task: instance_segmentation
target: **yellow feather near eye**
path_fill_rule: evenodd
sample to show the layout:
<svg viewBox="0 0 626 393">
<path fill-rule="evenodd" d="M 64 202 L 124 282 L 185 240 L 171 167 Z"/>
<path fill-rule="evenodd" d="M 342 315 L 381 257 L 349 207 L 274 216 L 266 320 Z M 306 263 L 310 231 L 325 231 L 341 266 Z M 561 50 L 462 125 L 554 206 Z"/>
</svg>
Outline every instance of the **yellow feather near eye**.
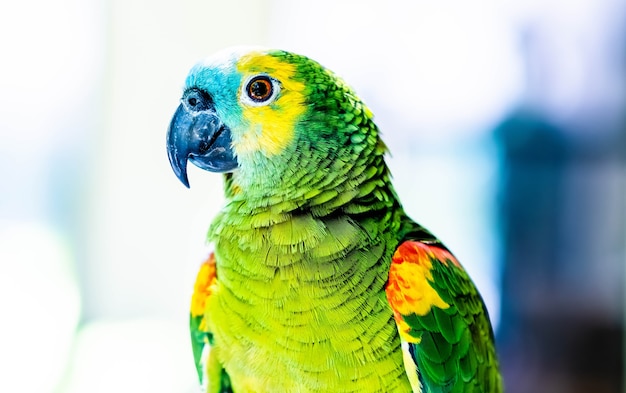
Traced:
<svg viewBox="0 0 626 393">
<path fill-rule="evenodd" d="M 285 63 L 274 57 L 253 52 L 241 58 L 237 65 L 237 70 L 245 75 L 253 75 L 257 73 L 266 74 L 280 82 L 280 92 L 276 101 L 264 106 L 247 106 L 243 104 L 243 115 L 245 120 L 249 125 L 248 130 L 234 146 L 239 155 L 260 152 L 267 156 L 272 156 L 281 152 L 292 140 L 294 136 L 295 123 L 305 110 L 303 94 L 306 85 L 292 77 L 296 74 L 296 68 L 294 64 Z"/>
</svg>

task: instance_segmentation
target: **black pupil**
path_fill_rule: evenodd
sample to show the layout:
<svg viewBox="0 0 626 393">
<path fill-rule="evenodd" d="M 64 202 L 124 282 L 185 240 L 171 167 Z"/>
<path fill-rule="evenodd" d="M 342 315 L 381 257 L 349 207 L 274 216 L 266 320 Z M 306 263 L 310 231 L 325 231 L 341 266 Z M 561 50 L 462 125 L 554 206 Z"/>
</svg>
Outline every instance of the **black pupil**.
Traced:
<svg viewBox="0 0 626 393">
<path fill-rule="evenodd" d="M 266 80 L 256 80 L 251 83 L 249 89 L 250 95 L 252 99 L 259 100 L 263 100 L 268 98 L 270 94 L 270 82 Z"/>
</svg>

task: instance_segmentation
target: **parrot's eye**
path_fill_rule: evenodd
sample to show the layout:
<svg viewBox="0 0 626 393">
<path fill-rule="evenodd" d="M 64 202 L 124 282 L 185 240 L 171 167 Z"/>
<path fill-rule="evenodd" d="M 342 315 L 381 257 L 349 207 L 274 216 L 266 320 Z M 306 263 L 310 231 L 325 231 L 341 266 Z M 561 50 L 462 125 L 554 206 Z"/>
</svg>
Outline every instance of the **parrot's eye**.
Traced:
<svg viewBox="0 0 626 393">
<path fill-rule="evenodd" d="M 272 88 L 271 81 L 266 78 L 260 77 L 251 81 L 248 85 L 248 96 L 252 99 L 256 101 L 265 101 L 271 96 L 272 92 Z"/>
<path fill-rule="evenodd" d="M 280 89 L 279 83 L 275 80 L 266 75 L 258 75 L 249 79 L 245 85 L 242 97 L 243 101 L 249 105 L 256 106 L 267 105 L 275 99 Z"/>
</svg>

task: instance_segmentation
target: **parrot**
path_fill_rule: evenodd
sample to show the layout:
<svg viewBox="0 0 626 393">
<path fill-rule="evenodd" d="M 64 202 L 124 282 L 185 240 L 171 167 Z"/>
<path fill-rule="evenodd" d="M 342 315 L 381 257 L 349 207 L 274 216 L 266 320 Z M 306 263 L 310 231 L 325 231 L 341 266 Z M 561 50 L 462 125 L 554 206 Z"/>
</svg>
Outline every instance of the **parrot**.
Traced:
<svg viewBox="0 0 626 393">
<path fill-rule="evenodd" d="M 224 204 L 208 227 L 207 242 L 213 250 L 200 265 L 191 296 L 190 319 L 191 344 L 201 392 L 409 392 L 418 393 L 503 392 L 492 328 L 485 304 L 473 282 L 454 255 L 434 235 L 411 219 L 405 212 L 391 182 L 391 173 L 385 161 L 387 150 L 370 109 L 340 77 L 311 58 L 288 51 L 255 47 L 233 47 L 220 51 L 193 66 L 186 77 L 180 102 L 167 129 L 166 144 L 169 162 L 177 178 L 189 188 L 188 163 L 223 176 Z"/>
</svg>

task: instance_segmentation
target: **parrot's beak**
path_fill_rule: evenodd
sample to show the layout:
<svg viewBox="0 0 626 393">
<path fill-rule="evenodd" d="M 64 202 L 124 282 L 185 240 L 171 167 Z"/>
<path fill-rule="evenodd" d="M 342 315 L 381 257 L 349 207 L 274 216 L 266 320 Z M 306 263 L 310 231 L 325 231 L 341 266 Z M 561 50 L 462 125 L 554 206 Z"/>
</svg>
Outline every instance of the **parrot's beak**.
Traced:
<svg viewBox="0 0 626 393">
<path fill-rule="evenodd" d="M 238 164 L 231 146 L 232 141 L 230 129 L 220 120 L 215 111 L 211 97 L 206 93 L 197 89 L 189 89 L 184 95 L 171 121 L 167 135 L 167 147 L 169 160 L 172 168 L 178 178 L 185 186 L 190 187 L 187 175 L 187 160 L 202 169 L 214 172 L 229 172 L 236 168 Z"/>
</svg>

